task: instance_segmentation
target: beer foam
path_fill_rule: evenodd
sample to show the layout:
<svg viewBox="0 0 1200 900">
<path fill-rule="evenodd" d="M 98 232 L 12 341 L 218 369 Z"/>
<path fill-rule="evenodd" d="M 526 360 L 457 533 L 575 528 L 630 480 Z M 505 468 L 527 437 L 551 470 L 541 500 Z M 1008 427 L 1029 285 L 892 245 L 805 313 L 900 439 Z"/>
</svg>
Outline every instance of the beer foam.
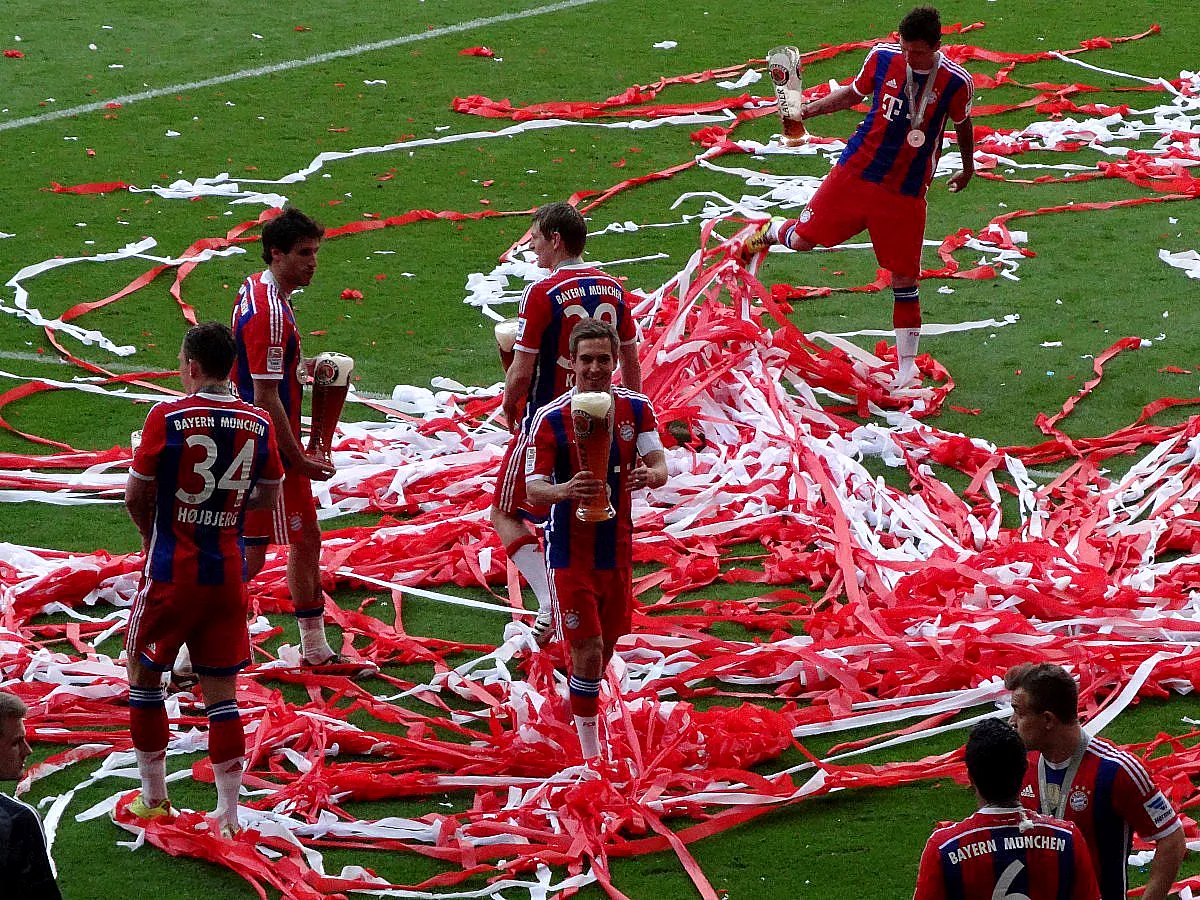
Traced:
<svg viewBox="0 0 1200 900">
<path fill-rule="evenodd" d="M 612 395 L 607 392 L 584 392 L 575 394 L 571 399 L 571 412 L 582 412 L 594 418 L 606 418 L 612 405 Z"/>
<path fill-rule="evenodd" d="M 499 347 L 502 351 L 509 352 L 513 351 L 517 339 L 518 329 L 518 319 L 514 318 L 509 318 L 496 323 L 494 330 L 495 338 Z"/>
</svg>

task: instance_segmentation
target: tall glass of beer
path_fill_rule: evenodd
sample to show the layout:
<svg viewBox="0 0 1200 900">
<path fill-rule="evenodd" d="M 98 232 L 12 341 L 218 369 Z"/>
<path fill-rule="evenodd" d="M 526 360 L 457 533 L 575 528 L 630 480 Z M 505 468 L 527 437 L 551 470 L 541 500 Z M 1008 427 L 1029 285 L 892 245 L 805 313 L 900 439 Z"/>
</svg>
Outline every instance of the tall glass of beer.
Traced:
<svg viewBox="0 0 1200 900">
<path fill-rule="evenodd" d="M 782 46 L 772 49 L 767 56 L 767 66 L 775 91 L 782 123 L 784 146 L 799 146 L 805 142 L 807 134 L 801 114 L 802 92 L 802 66 L 800 50 L 793 46 Z"/>
</svg>

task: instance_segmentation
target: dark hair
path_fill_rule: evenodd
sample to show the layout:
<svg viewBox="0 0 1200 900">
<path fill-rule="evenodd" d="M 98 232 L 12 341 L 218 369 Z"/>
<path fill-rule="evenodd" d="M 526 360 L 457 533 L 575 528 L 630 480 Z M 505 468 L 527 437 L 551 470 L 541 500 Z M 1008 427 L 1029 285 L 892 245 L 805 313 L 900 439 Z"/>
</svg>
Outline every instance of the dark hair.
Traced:
<svg viewBox="0 0 1200 900">
<path fill-rule="evenodd" d="M 1034 711 L 1052 713 L 1064 724 L 1074 724 L 1078 718 L 1078 688 L 1074 678 L 1061 667 L 1050 663 L 1024 663 L 1010 669 L 1005 676 L 1005 686 L 1009 691 L 1024 690 Z"/>
<path fill-rule="evenodd" d="M 227 378 L 234 364 L 236 349 L 233 335 L 230 328 L 222 323 L 211 321 L 194 326 L 186 333 L 183 344 L 183 355 L 186 360 L 197 362 L 206 376 L 212 378 Z"/>
<path fill-rule="evenodd" d="M 569 337 L 569 350 L 572 358 L 575 357 L 578 344 L 583 340 L 600 339 L 608 339 L 611 345 L 612 352 L 615 359 L 619 349 L 619 338 L 615 328 L 611 324 L 599 319 L 588 318 L 581 321 L 574 327 Z"/>
<path fill-rule="evenodd" d="M 965 761 L 970 780 L 984 800 L 989 803 L 1003 803 L 1015 800 L 1018 796 L 1027 768 L 1027 751 L 1019 735 L 1013 727 L 999 719 L 992 718 L 979 723 L 971 730 L 965 749 Z"/>
<path fill-rule="evenodd" d="M 272 250 L 276 249 L 285 254 L 291 251 L 298 240 L 305 239 L 321 239 L 325 232 L 324 228 L 304 213 L 293 207 L 288 207 L 281 213 L 264 224 L 261 234 L 263 259 L 269 265 L 272 261 Z"/>
<path fill-rule="evenodd" d="M 562 201 L 558 201 L 542 205 L 533 213 L 533 222 L 548 239 L 555 232 L 561 236 L 565 250 L 573 256 L 582 254 L 587 238 L 587 227 L 584 217 L 574 206 Z"/>
<path fill-rule="evenodd" d="M 941 41 L 941 24 L 939 12 L 936 8 L 927 6 L 914 8 L 901 20 L 898 30 L 901 37 L 908 41 L 924 41 L 932 48 L 938 47 Z"/>
</svg>

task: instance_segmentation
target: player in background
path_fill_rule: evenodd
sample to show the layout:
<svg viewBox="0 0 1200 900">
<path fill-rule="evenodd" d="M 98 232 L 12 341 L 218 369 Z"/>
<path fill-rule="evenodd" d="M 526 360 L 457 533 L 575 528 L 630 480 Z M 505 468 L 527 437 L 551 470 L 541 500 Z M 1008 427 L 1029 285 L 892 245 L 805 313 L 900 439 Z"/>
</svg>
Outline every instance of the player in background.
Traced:
<svg viewBox="0 0 1200 900">
<path fill-rule="evenodd" d="M 599 684 L 619 638 L 630 631 L 633 605 L 631 493 L 644 487 L 659 488 L 667 483 L 668 472 L 665 454 L 657 430 L 655 413 L 645 395 L 611 384 L 620 348 L 618 333 L 608 322 L 588 319 L 575 326 L 568 341 L 575 387 L 537 412 L 530 429 L 533 452 L 527 459 L 527 492 L 534 503 L 553 506 L 546 529 L 556 624 L 570 651 L 570 704 L 585 761 L 597 760 L 601 753 L 598 719 Z M 572 427 L 570 401 L 575 392 L 610 392 L 613 399 L 610 461 L 607 484 L 586 471 L 576 471 L 569 432 Z M 577 502 L 607 492 L 617 515 L 599 524 L 580 523 L 575 514 Z"/>
<path fill-rule="evenodd" d="M 914 900 L 1098 900 L 1099 894 L 1086 843 L 1077 826 L 1049 816 L 1024 811 L 1018 796 L 1027 766 L 1025 747 L 1013 726 L 991 718 L 973 727 L 965 748 L 966 767 L 980 810 L 960 822 L 939 826 L 929 838 L 921 858 Z"/>
<path fill-rule="evenodd" d="M 301 410 L 303 394 L 299 371 L 305 363 L 291 297 L 294 291 L 310 284 L 317 267 L 317 257 L 324 229 L 298 209 L 288 208 L 262 226 L 262 248 L 267 270 L 249 276 L 241 287 L 233 313 L 233 329 L 238 349 L 233 375 L 240 398 L 268 412 L 273 423 L 286 475 L 281 494 L 275 506 L 251 513 L 246 524 L 247 557 L 251 579 L 262 569 L 268 544 L 288 545 L 287 579 L 299 628 L 302 659 L 309 666 L 340 666 L 343 661 L 327 642 L 324 625 L 324 598 L 320 581 L 321 535 L 310 481 L 330 479 L 335 469 L 305 455 L 301 443 Z"/>
<path fill-rule="evenodd" d="M 0 791 L 0 882 L 3 886 L 3 896 L 12 900 L 61 900 L 61 893 L 58 887 L 41 820 L 34 808 Z M 19 697 L 6 691 L 0 691 L 0 781 L 16 781 L 22 778 L 26 761 L 31 752 L 24 721 L 29 709 Z"/>
<path fill-rule="evenodd" d="M 142 788 L 128 809 L 138 817 L 151 818 L 173 814 L 167 797 L 165 753 L 169 738 L 162 674 L 169 670 L 181 646 L 188 645 L 194 670 L 199 676 L 209 722 L 209 754 L 214 770 L 218 800 L 214 815 L 223 832 L 235 832 L 245 744 L 236 697 L 236 673 L 250 662 L 245 581 L 247 576 L 242 533 L 246 509 L 273 506 L 283 474 L 270 417 L 231 394 L 229 376 L 235 353 L 233 336 L 227 326 L 212 321 L 189 329 L 178 356 L 185 397 L 156 404 L 149 413 L 130 470 L 124 501 L 141 536 L 145 563 L 126 636 L 131 728 Z"/>
<path fill-rule="evenodd" d="M 1134 831 L 1156 848 L 1142 900 L 1165 900 L 1188 849 L 1178 815 L 1138 759 L 1104 739 L 1087 734 L 1078 721 L 1078 688 L 1072 676 L 1059 666 L 1047 663 L 1017 665 L 1006 674 L 1005 685 L 1012 693 L 1013 723 L 1030 753 L 1030 765 L 1020 797 L 1023 806 L 1077 823 L 1088 843 L 1103 900 L 1124 900 L 1128 888 L 1127 865 Z"/>
<path fill-rule="evenodd" d="M 503 398 L 503 409 L 513 435 L 500 469 L 490 519 L 508 555 L 536 596 L 539 609 L 532 632 L 540 645 L 549 639 L 552 626 L 551 599 L 544 554 L 530 525 L 543 522 L 547 512 L 527 503 L 524 476 L 528 429 L 537 411 L 570 387 L 572 372 L 568 342 L 573 328 L 581 321 L 594 318 L 614 326 L 619 337 L 618 358 L 623 386 L 633 391 L 641 390 L 641 371 L 637 351 L 637 329 L 631 314 L 631 299 L 617 280 L 581 260 L 587 237 L 587 225 L 581 213 L 567 202 L 553 202 L 535 210 L 529 238 L 539 266 L 551 274 L 527 288 L 521 300 L 515 358 L 507 370 Z"/>
<path fill-rule="evenodd" d="M 938 161 L 946 119 L 952 120 L 964 168 L 948 180 L 952 193 L 965 188 L 974 174 L 972 119 L 973 84 L 969 72 L 940 54 L 941 24 L 937 9 L 919 6 L 908 13 L 899 24 L 899 44 L 881 43 L 872 48 L 854 81 L 800 107 L 802 119 L 845 110 L 870 97 L 870 109 L 835 165 L 798 219 L 776 219 L 764 224 L 745 242 L 747 252 L 756 252 L 776 243 L 800 252 L 839 244 L 867 229 L 878 264 L 890 272 L 894 297 L 893 318 L 898 366 L 892 389 L 911 386 L 917 377 L 916 358 L 922 321 L 918 286 L 926 213 L 926 193 Z"/>
</svg>

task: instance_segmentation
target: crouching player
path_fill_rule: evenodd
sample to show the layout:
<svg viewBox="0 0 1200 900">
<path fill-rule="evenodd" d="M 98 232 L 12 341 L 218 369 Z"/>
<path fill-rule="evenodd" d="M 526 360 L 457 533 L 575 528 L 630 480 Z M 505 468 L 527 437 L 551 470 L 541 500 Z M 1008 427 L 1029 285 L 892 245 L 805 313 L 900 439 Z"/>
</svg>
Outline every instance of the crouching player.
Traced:
<svg viewBox="0 0 1200 900">
<path fill-rule="evenodd" d="M 143 819 L 172 815 L 167 795 L 165 756 L 169 735 L 162 681 L 182 645 L 189 647 L 194 671 L 199 675 L 209 723 L 209 749 L 219 798 L 214 816 L 223 835 L 238 830 L 237 808 L 245 746 L 236 698 L 236 673 L 250 662 L 243 536 L 245 509 L 269 507 L 275 502 L 283 472 L 269 415 L 232 395 L 228 380 L 236 352 L 230 328 L 212 321 L 192 328 L 185 336 L 178 361 L 186 397 L 157 404 L 149 413 L 131 467 L 126 492 L 126 507 L 142 538 L 145 563 L 126 636 L 130 702 L 130 727 L 141 780 L 141 791 L 128 810 Z"/>
<path fill-rule="evenodd" d="M 659 438 L 654 410 L 644 395 L 611 384 L 620 346 L 617 330 L 602 320 L 586 319 L 573 328 L 568 344 L 575 386 L 537 412 L 530 430 L 533 446 L 526 451 L 526 492 L 532 503 L 553 505 L 546 529 L 555 625 L 570 650 L 570 701 L 584 759 L 595 760 L 601 755 L 598 719 L 598 699 L 602 675 L 619 638 L 630 631 L 633 604 L 631 492 L 638 489 L 663 487 L 668 477 L 665 453 Z M 572 418 L 572 397 L 585 392 L 609 395 L 608 444 L 598 467 L 604 478 L 578 465 Z M 578 507 L 607 494 L 614 516 L 598 523 L 583 522 L 577 515 Z"/>
</svg>

